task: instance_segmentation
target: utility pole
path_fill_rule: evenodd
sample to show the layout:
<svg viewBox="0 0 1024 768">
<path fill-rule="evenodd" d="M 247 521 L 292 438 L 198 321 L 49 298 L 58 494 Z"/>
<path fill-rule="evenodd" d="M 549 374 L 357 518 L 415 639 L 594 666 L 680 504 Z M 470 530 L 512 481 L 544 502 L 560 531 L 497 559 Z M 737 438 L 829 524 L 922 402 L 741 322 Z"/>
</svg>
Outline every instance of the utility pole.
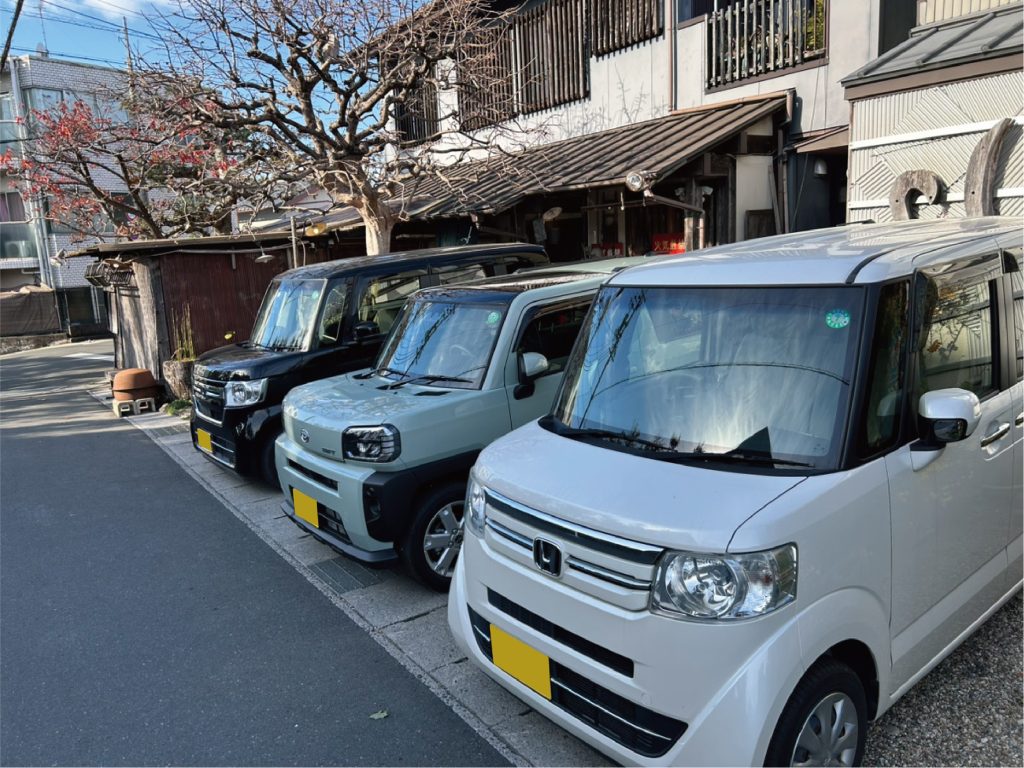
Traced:
<svg viewBox="0 0 1024 768">
<path fill-rule="evenodd" d="M 17 0 L 12 19 L 0 59 L 0 71 L 2 71 L 7 61 L 14 33 L 24 2 L 24 0 Z"/>
</svg>

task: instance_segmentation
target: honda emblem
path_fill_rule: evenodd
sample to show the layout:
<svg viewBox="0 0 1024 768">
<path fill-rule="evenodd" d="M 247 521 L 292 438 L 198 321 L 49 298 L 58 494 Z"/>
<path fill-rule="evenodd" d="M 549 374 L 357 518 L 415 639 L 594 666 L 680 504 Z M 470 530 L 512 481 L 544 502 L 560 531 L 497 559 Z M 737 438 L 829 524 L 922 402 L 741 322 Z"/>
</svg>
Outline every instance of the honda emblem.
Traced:
<svg viewBox="0 0 1024 768">
<path fill-rule="evenodd" d="M 560 576 L 562 564 L 562 553 L 558 546 L 552 542 L 539 538 L 534 540 L 533 547 L 533 558 L 535 563 L 540 570 L 553 576 Z"/>
</svg>

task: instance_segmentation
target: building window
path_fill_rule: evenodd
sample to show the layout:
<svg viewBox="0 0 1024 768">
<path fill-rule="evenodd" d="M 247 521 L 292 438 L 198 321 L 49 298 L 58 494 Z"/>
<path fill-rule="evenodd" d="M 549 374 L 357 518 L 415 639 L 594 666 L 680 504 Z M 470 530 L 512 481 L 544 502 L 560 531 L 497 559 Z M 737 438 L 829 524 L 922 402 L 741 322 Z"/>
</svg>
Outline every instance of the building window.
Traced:
<svg viewBox="0 0 1024 768">
<path fill-rule="evenodd" d="M 590 9 L 592 52 L 597 57 L 638 44 L 661 35 L 664 29 L 663 18 L 663 3 L 659 0 L 592 0 Z"/>
<path fill-rule="evenodd" d="M 4 223 L 17 222 L 23 222 L 27 221 L 27 217 L 23 201 L 20 194 L 16 191 L 0 193 L 0 222 Z"/>
<path fill-rule="evenodd" d="M 425 82 L 407 93 L 404 101 L 394 104 L 394 116 L 396 128 L 402 142 L 408 144 L 418 144 L 433 138 L 439 133 L 438 105 L 437 90 L 433 82 Z"/>
<path fill-rule="evenodd" d="M 706 84 L 708 88 L 722 87 L 736 82 L 786 69 L 824 57 L 827 52 L 827 0 L 733 0 L 727 3 L 719 0 L 717 9 L 708 15 Z"/>
<path fill-rule="evenodd" d="M 540 111 L 585 98 L 590 95 L 587 67 L 589 55 L 584 34 L 584 0 L 549 0 L 515 17 L 514 28 L 522 77 L 520 88 L 520 112 L 527 113 Z"/>
<path fill-rule="evenodd" d="M 676 22 L 681 23 L 709 14 L 715 10 L 716 0 L 676 0 Z"/>
<path fill-rule="evenodd" d="M 475 52 L 471 66 L 468 62 L 459 62 L 457 68 L 460 128 L 464 131 L 473 131 L 511 119 L 517 112 L 516 93 L 515 38 L 510 28 L 496 28 L 487 32 L 490 38 L 484 47 L 485 53 L 479 49 Z"/>
</svg>

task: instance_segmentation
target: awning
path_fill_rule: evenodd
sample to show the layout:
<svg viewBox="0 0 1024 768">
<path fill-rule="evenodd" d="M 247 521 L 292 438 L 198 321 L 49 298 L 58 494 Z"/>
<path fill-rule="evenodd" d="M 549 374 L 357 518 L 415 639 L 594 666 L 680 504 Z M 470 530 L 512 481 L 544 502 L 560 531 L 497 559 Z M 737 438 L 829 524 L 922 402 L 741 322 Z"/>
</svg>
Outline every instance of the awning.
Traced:
<svg viewBox="0 0 1024 768">
<path fill-rule="evenodd" d="M 795 144 L 793 148 L 798 153 L 815 153 L 831 151 L 845 150 L 849 143 L 849 126 L 839 126 L 825 131 Z"/>
<path fill-rule="evenodd" d="M 681 111 L 668 116 L 527 149 L 509 158 L 503 157 L 500 163 L 483 161 L 456 168 L 445 182 L 430 181 L 416 187 L 416 196 L 434 198 L 438 203 L 419 212 L 417 217 L 428 218 L 459 216 L 474 212 L 493 213 L 508 209 L 528 195 L 621 185 L 629 171 L 642 170 L 653 175 L 655 181 L 661 180 L 707 151 L 750 126 L 786 107 L 787 94 L 775 94 Z"/>
<path fill-rule="evenodd" d="M 871 82 L 1000 57 L 1020 52 L 1022 48 L 1021 37 L 1024 21 L 1020 3 L 1010 5 L 937 23 L 920 26 L 913 29 L 908 40 L 866 64 L 841 80 L 842 85 L 849 88 Z"/>
</svg>

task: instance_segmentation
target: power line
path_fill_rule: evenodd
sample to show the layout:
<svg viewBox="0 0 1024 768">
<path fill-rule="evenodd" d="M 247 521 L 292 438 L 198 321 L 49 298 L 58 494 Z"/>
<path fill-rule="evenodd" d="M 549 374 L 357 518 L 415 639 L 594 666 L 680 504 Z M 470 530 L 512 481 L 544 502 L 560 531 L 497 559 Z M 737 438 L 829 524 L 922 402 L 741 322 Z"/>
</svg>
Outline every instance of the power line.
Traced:
<svg viewBox="0 0 1024 768">
<path fill-rule="evenodd" d="M 121 27 L 115 23 L 103 18 L 82 12 L 51 0 L 46 0 L 47 5 L 54 7 L 92 21 L 107 25 L 104 29 L 110 29 L 111 31 L 120 32 Z M 129 29 L 134 35 L 159 41 L 159 37 L 150 33 L 144 32 L 140 30 Z M 39 7 L 41 13 L 44 2 L 40 0 Z"/>
<path fill-rule="evenodd" d="M 141 12 L 110 1 L 111 0 L 92 0 L 92 2 L 97 3 L 110 8 L 116 9 L 118 13 L 133 15 L 145 20 L 148 20 L 146 16 Z"/>
<path fill-rule="evenodd" d="M 54 56 L 87 61 L 99 62 L 114 65 L 119 68 L 123 67 L 124 62 L 111 60 L 102 58 L 91 57 L 72 53 L 58 52 L 48 51 L 49 55 Z M 17 46 L 11 46 L 11 50 L 32 54 L 36 53 L 35 49 Z"/>
</svg>

